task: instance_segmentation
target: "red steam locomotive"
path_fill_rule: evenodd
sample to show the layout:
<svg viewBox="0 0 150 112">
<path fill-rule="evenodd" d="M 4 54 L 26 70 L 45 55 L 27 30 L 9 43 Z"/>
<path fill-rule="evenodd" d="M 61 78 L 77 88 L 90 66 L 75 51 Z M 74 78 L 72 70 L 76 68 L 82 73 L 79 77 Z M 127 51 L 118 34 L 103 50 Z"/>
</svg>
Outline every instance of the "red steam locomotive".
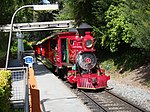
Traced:
<svg viewBox="0 0 150 112">
<path fill-rule="evenodd" d="M 42 40 L 37 43 L 34 47 L 36 55 L 41 55 L 42 58 L 48 60 L 51 64 L 55 66 L 55 72 L 57 72 L 60 76 L 65 77 L 66 77 L 68 81 L 72 84 L 76 84 L 77 88 L 84 89 L 98 89 L 107 87 L 107 82 L 110 78 L 110 76 L 106 76 L 104 70 L 98 66 L 97 65 L 97 59 L 94 53 L 95 49 L 94 48 L 94 38 L 90 32 L 90 28 L 81 27 L 85 25 L 82 24 L 78 29 L 79 33 L 75 32 L 65 32 L 57 33 Z"/>
</svg>

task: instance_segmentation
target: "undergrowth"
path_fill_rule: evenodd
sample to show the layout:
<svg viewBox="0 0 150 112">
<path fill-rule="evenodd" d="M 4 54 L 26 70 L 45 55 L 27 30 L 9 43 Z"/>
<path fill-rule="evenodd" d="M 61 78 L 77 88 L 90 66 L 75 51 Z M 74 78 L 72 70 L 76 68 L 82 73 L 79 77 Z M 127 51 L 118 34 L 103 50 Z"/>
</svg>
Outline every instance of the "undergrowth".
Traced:
<svg viewBox="0 0 150 112">
<path fill-rule="evenodd" d="M 148 59 L 144 52 L 143 53 L 139 51 L 141 50 L 136 49 L 130 49 L 126 50 L 120 51 L 113 53 L 106 51 L 101 51 L 97 53 L 98 61 L 102 66 L 104 68 L 107 70 L 110 69 L 108 70 L 118 71 L 118 70 L 122 73 L 126 71 L 131 71 L 142 65 L 147 62 L 146 60 Z"/>
<path fill-rule="evenodd" d="M 129 72 L 131 72 L 136 69 L 137 69 L 142 66 L 145 65 L 147 65 L 150 61 L 149 56 L 147 52 L 143 52 L 138 49 L 122 49 L 122 51 L 120 51 L 113 53 L 106 51 L 107 50 L 103 51 L 101 49 L 101 51 L 97 53 L 98 62 L 102 65 L 103 68 L 107 71 L 107 70 L 112 73 L 116 72 L 120 74 L 123 74 L 119 76 L 127 77 L 125 76 L 127 76 Z M 149 74 L 147 73 L 143 73 L 146 75 L 143 77 L 145 80 L 145 81 L 148 85 L 150 88 L 150 80 L 147 79 L 146 74 Z M 141 72 L 142 74 L 142 71 Z"/>
</svg>

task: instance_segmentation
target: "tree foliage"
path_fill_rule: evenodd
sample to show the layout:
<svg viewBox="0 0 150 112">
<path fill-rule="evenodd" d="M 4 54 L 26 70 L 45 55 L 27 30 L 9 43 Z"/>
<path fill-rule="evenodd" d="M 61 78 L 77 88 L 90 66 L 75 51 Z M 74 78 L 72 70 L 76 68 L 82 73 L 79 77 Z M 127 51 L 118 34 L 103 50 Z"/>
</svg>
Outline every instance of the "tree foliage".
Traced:
<svg viewBox="0 0 150 112">
<path fill-rule="evenodd" d="M 96 0 L 87 0 L 89 1 L 85 0 L 62 0 L 64 1 L 60 0 L 59 0 L 59 4 L 60 3 L 62 4 L 61 9 L 57 18 L 57 19 L 61 20 L 66 19 L 73 19 L 75 20 L 77 25 L 78 25 L 82 22 L 92 23 L 92 19 L 94 15 L 92 13 L 92 3 Z"/>
<path fill-rule="evenodd" d="M 102 40 L 101 42 L 102 46 L 106 46 L 105 47 L 109 46 L 110 50 L 113 52 L 117 50 L 119 46 L 124 44 L 127 43 L 131 43 L 132 41 L 131 29 L 130 24 L 126 19 L 123 14 L 122 12 L 124 11 L 123 2 L 115 1 L 116 2 L 112 2 L 112 3 L 109 7 L 105 14 L 105 20 L 107 23 L 105 27 L 105 32 L 103 36 L 102 34 Z"/>
<path fill-rule="evenodd" d="M 134 47 L 139 48 L 145 50 L 150 50 L 150 7 L 150 1 L 148 0 L 89 0 L 91 1 L 83 0 L 64 0 L 62 9 L 59 15 L 59 19 L 75 19 L 77 24 L 79 24 L 82 22 L 86 22 L 91 25 L 93 26 L 95 34 L 96 46 L 98 48 L 106 48 L 113 52 L 117 51 L 121 46 L 126 46 L 131 45 L 131 47 Z"/>
<path fill-rule="evenodd" d="M 10 24 L 12 16 L 16 10 L 22 6 L 27 5 L 35 5 L 39 4 L 39 0 L 1 0 L 0 7 L 0 26 L 3 25 Z M 53 19 L 52 14 L 51 12 L 47 11 L 34 11 L 30 8 L 24 8 L 17 12 L 17 14 L 15 16 L 14 23 L 30 22 L 41 21 L 49 21 Z M 8 38 L 8 34 L 6 33 L 4 33 L 0 32 L 0 41 L 3 43 L 0 43 L 0 48 L 2 51 L 6 51 Z M 53 3 L 57 1 L 55 0 L 50 1 Z M 14 49 L 13 46 L 12 49 Z M 12 36 L 13 38 L 13 33 Z"/>
<path fill-rule="evenodd" d="M 131 24 L 132 37 L 134 41 L 133 42 L 131 45 L 134 47 L 140 48 L 146 50 L 146 51 L 150 51 L 150 46 L 149 48 L 150 44 L 150 1 L 148 0 L 127 0 L 129 1 L 124 3 L 126 4 L 124 5 L 126 10 L 124 11 L 124 15 L 126 18 Z"/>
<path fill-rule="evenodd" d="M 12 16 L 15 11 L 16 10 L 20 7 L 24 5 L 35 4 L 36 4 L 40 1 L 38 0 L 1 0 L 0 3 L 0 26 L 3 25 L 10 24 Z M 26 8 L 21 10 L 15 15 L 14 23 L 25 22 L 31 22 L 33 19 L 33 11 L 30 9 Z M 4 33 L 0 32 L 0 48 L 1 52 L 6 52 L 8 39 L 8 33 Z"/>
<path fill-rule="evenodd" d="M 0 25 L 10 24 L 11 18 L 13 14 L 15 11 L 16 10 L 20 7 L 24 5 L 28 5 L 31 4 L 29 5 L 34 4 L 36 4 L 40 1 L 38 0 L 1 0 L 0 9 L 0 18 L 1 16 L 0 21 Z M 26 9 L 22 9 L 24 10 L 19 11 L 17 15 L 14 17 L 16 17 L 15 20 L 17 22 L 24 22 L 28 20 L 28 22 L 33 19 L 33 11 Z"/>
<path fill-rule="evenodd" d="M 122 46 L 130 45 L 132 47 L 139 48 L 148 51 L 150 50 L 150 7 L 150 1 L 148 0 L 59 0 L 58 1 L 60 9 L 59 13 L 56 18 L 58 20 L 74 19 L 76 21 L 76 25 L 78 25 L 83 22 L 85 22 L 89 24 L 93 27 L 95 34 L 94 33 L 97 48 L 103 48 L 110 49 L 110 51 L 114 52 L 116 51 Z M 1 18 L 0 19 L 0 24 L 9 23 L 12 15 L 15 10 L 19 7 L 23 5 L 30 4 L 36 4 L 40 1 L 36 0 L 1 0 L 0 9 Z M 45 21 L 52 20 L 54 16 L 53 15 L 52 13 L 48 12 L 44 16 L 42 13 L 44 12 L 37 13 L 27 9 L 20 11 L 19 12 L 16 16 L 15 22 L 28 22 L 33 20 L 33 13 L 35 18 L 36 16 L 37 18 L 38 14 L 42 15 L 36 20 L 41 21 Z M 56 2 L 57 0 L 53 0 L 52 2 Z"/>
</svg>

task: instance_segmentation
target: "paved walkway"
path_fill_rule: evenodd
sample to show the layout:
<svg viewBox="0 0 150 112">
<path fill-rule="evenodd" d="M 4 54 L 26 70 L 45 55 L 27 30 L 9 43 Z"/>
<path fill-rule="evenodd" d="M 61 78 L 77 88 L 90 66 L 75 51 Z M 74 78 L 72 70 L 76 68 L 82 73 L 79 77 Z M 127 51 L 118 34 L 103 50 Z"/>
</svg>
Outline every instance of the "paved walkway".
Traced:
<svg viewBox="0 0 150 112">
<path fill-rule="evenodd" d="M 63 83 L 62 81 L 61 81 L 45 67 L 42 63 L 38 62 L 38 63 L 34 65 L 34 69 L 37 82 L 37 85 L 40 90 L 40 98 L 41 102 L 42 112 L 90 112 L 90 111 L 78 98 L 77 100 L 77 96 L 71 92 L 71 90 L 66 87 Z"/>
</svg>

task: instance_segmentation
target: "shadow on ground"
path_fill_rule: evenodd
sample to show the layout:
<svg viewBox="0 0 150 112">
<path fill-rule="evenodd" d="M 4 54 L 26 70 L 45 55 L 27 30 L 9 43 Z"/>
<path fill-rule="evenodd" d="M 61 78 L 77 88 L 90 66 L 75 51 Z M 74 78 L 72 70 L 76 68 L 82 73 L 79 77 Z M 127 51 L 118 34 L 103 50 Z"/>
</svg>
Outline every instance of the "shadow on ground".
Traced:
<svg viewBox="0 0 150 112">
<path fill-rule="evenodd" d="M 43 75 L 47 73 L 48 73 L 52 72 L 50 71 L 44 66 L 43 66 L 41 62 L 39 62 L 35 64 L 34 65 L 35 76 Z"/>
<path fill-rule="evenodd" d="M 140 82 L 141 84 L 145 84 L 149 82 L 150 80 L 150 63 L 145 65 L 144 65 L 134 70 L 135 72 L 136 70 L 136 77 L 132 80 Z"/>
</svg>

